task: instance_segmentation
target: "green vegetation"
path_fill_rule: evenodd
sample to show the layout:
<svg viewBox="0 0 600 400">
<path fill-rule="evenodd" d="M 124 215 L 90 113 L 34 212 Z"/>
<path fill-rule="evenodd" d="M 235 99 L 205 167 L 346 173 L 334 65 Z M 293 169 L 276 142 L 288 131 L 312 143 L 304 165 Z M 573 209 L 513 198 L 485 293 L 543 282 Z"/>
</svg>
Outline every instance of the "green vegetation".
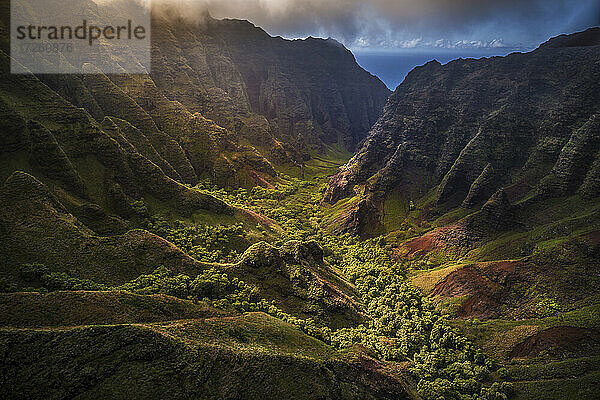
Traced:
<svg viewBox="0 0 600 400">
<path fill-rule="evenodd" d="M 377 79 L 358 68 L 351 54 L 320 40 L 288 42 L 272 38 L 247 23 L 211 20 L 209 30 L 163 17 L 152 47 L 159 56 L 152 75 L 106 77 L 89 64 L 83 76 L 8 75 L 9 52 L 0 51 L 5 78 L 0 83 L 0 178 L 0 246 L 5 256 L 0 263 L 0 340 L 4 347 L 0 392 L 11 398 L 290 398 L 313 399 L 399 398 L 406 394 L 418 400 L 533 399 L 597 399 L 600 385 L 600 273 L 600 166 L 597 105 L 596 39 L 600 30 L 558 39 L 534 52 L 501 59 L 453 62 L 454 68 L 431 64 L 409 76 L 382 111 L 390 93 Z M 326 82 L 344 64 L 342 82 Z M 260 99 L 263 115 L 252 113 L 251 100 Z M 368 240 L 338 231 L 378 237 Z M 348 161 L 330 183 L 326 180 Z M 434 70 L 437 79 L 424 79 Z"/>
<path fill-rule="evenodd" d="M 201 225 L 186 221 L 172 221 L 159 215 L 146 218 L 141 226 L 170 241 L 199 261 L 210 262 L 195 276 L 171 272 L 168 264 L 121 285 L 111 287 L 90 281 L 78 280 L 65 273 L 57 274 L 40 265 L 23 267 L 22 278 L 32 286 L 47 290 L 118 290 L 140 295 L 164 294 L 197 302 L 205 302 L 218 309 L 242 312 L 261 311 L 297 327 L 304 332 L 339 350 L 348 349 L 358 344 L 366 346 L 378 359 L 392 361 L 409 361 L 410 371 L 416 379 L 418 392 L 423 399 L 505 399 L 510 392 L 508 384 L 492 381 L 490 374 L 495 368 L 494 363 L 469 341 L 455 332 L 445 317 L 425 298 L 407 283 L 407 265 L 396 262 L 391 255 L 392 246 L 383 238 L 362 241 L 349 235 L 333 235 L 323 230 L 323 222 L 330 210 L 320 202 L 327 182 L 317 177 L 306 181 L 286 177 L 275 189 L 258 188 L 230 190 L 218 189 L 205 183 L 195 188 L 236 206 L 242 207 L 269 217 L 283 228 L 282 234 L 274 240 L 274 245 L 281 248 L 282 254 L 287 254 L 289 240 L 314 241 L 323 249 L 324 261 L 330 271 L 340 271 L 353 285 L 367 318 L 362 324 L 335 330 L 319 321 L 308 318 L 300 318 L 282 310 L 273 302 L 261 297 L 259 289 L 230 274 L 225 264 L 244 260 L 240 255 L 252 242 L 252 236 L 243 225 L 217 226 Z M 302 286 L 311 285 L 303 276 L 303 267 L 297 266 L 290 273 L 290 279 L 294 279 Z M 318 292 L 317 288 L 308 287 L 308 293 Z M 310 264 L 316 262 L 307 258 L 301 261 Z"/>
<path fill-rule="evenodd" d="M 502 374 L 503 378 L 512 382 L 516 390 L 516 399 L 590 399 L 597 399 L 596 389 L 600 378 L 600 357 L 595 356 L 552 362 L 536 362 L 525 364 L 510 365 L 497 371 Z"/>
<path fill-rule="evenodd" d="M 143 221 L 142 226 L 143 228 L 162 237 L 176 245 L 190 255 L 200 261 L 207 262 L 219 262 L 224 263 L 237 261 L 239 256 L 238 250 L 247 247 L 248 243 L 241 223 L 226 226 L 222 225 L 190 225 L 178 220 L 172 222 L 162 217 L 154 217 Z"/>
<path fill-rule="evenodd" d="M 250 209 L 272 218 L 285 229 L 281 239 L 314 240 L 327 250 L 325 260 L 332 266 L 341 270 L 356 287 L 369 317 L 369 321 L 356 327 L 339 329 L 330 333 L 326 326 L 317 331 L 321 337 L 336 348 L 347 348 L 359 343 L 371 349 L 380 359 L 400 361 L 408 360 L 412 363 L 410 369 L 418 381 L 418 392 L 425 399 L 505 399 L 510 392 L 510 385 L 503 383 L 483 384 L 490 381 L 489 374 L 494 368 L 494 363 L 471 343 L 452 329 L 446 318 L 442 316 L 428 300 L 406 283 L 407 266 L 395 262 L 391 256 L 391 246 L 387 245 L 384 238 L 362 241 L 347 235 L 336 236 L 326 233 L 321 225 L 328 210 L 321 203 L 322 193 L 326 186 L 325 182 L 315 178 L 311 181 L 289 179 L 275 189 L 255 188 L 251 190 L 240 189 L 231 191 L 212 188 L 205 184 L 197 188 L 229 203 Z M 312 334 L 316 331 L 305 330 Z"/>
<path fill-rule="evenodd" d="M 261 299 L 255 286 L 249 285 L 235 277 L 231 277 L 214 267 L 200 272 L 195 278 L 182 274 L 175 274 L 165 267 L 161 266 L 151 274 L 140 276 L 134 280 L 119 286 L 111 287 L 86 280 L 81 280 L 72 277 L 65 273 L 50 273 L 46 267 L 40 264 L 22 266 L 22 278 L 34 286 L 23 289 L 27 291 L 39 291 L 43 292 L 65 290 L 91 290 L 122 291 L 140 295 L 151 295 L 162 294 L 189 300 L 205 302 L 218 309 L 243 312 L 263 312 L 293 325 L 310 335 L 326 342 L 330 341 L 331 330 L 323 326 L 317 326 L 313 320 L 296 318 L 276 307 L 272 301 Z"/>
<path fill-rule="evenodd" d="M 276 244 L 279 245 L 288 240 L 307 240 L 319 237 L 320 227 L 319 223 L 323 217 L 323 212 L 321 204 L 322 194 L 327 185 L 325 181 L 316 178 L 312 181 L 304 181 L 284 175 L 282 182 L 274 189 L 268 189 L 260 187 L 255 187 L 251 189 L 239 189 L 229 190 L 212 186 L 209 182 L 204 182 L 198 185 L 196 189 L 225 201 L 229 204 L 251 210 L 274 220 L 285 230 Z"/>
<path fill-rule="evenodd" d="M 356 343 L 360 343 L 374 349 L 381 358 L 391 360 L 411 360 L 411 370 L 418 379 L 418 390 L 423 399 L 468 399 L 472 398 L 495 399 L 505 399 L 511 388 L 506 384 L 494 384 L 486 388 L 481 384 L 489 378 L 489 372 L 495 368 L 493 362 L 467 340 L 452 330 L 448 322 L 417 290 L 407 285 L 399 266 L 393 263 L 375 241 L 352 245 L 342 261 L 351 279 L 356 285 L 361 294 L 371 320 L 367 324 L 354 328 L 338 330 L 333 334 L 332 343 L 339 347 L 346 347 Z"/>
<path fill-rule="evenodd" d="M 540 363 L 529 365 L 513 365 L 502 369 L 506 372 L 504 377 L 508 380 L 521 381 L 530 381 L 543 379 L 545 380 L 571 378 L 584 375 L 592 371 L 596 371 L 600 370 L 600 356 L 564 360 L 553 363 Z"/>
<path fill-rule="evenodd" d="M 242 312 L 263 312 L 296 326 L 309 335 L 324 340 L 328 338 L 330 331 L 325 327 L 318 327 L 313 320 L 305 320 L 297 318 L 277 308 L 274 303 L 260 298 L 257 288 L 242 281 L 235 277 L 231 277 L 216 268 L 210 268 L 201 272 L 193 279 L 186 275 L 173 275 L 166 267 L 161 267 L 152 274 L 141 276 L 135 280 L 113 289 L 123 290 L 138 294 L 165 294 L 180 298 L 206 302 L 217 308 L 227 310 L 234 310 Z"/>
<path fill-rule="evenodd" d="M 106 285 L 97 283 L 90 280 L 84 280 L 73 277 L 66 273 L 52 272 L 45 266 L 41 264 L 26 264 L 21 267 L 20 274 L 20 278 L 24 281 L 33 285 L 33 287 L 40 287 L 44 290 L 50 291 L 67 290 L 94 290 L 96 291 L 109 289 Z M 12 290 L 17 291 L 16 285 Z"/>
<path fill-rule="evenodd" d="M 503 320 L 499 319 L 484 321 L 474 320 L 456 320 L 451 323 L 476 344 L 497 359 L 505 359 L 511 346 L 521 341 L 527 336 L 545 329 L 564 326 L 596 329 L 600 328 L 600 303 L 586 306 L 581 306 L 576 310 L 549 317 L 523 320 Z"/>
</svg>

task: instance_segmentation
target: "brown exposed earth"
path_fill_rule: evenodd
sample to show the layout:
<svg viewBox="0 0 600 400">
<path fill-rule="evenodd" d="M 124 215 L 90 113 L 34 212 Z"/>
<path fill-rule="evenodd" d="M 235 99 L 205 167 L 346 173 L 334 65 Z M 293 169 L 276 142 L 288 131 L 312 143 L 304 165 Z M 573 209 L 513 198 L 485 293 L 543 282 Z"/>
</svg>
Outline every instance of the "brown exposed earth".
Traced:
<svg viewBox="0 0 600 400">
<path fill-rule="evenodd" d="M 451 273 L 435 286 L 430 296 L 441 298 L 468 297 L 456 310 L 456 317 L 461 318 L 469 318 L 473 317 L 484 318 L 498 318 L 500 311 L 501 301 L 507 278 L 511 277 L 524 263 L 520 261 L 498 261 L 496 262 L 477 263 L 457 270 Z"/>
<path fill-rule="evenodd" d="M 596 354 L 600 351 L 600 330 L 596 329 L 590 329 L 566 326 L 559 326 L 544 330 L 529 337 L 524 341 L 516 345 L 510 353 L 510 358 L 527 358 L 536 357 L 543 353 L 550 356 L 558 358 L 578 356 L 581 357 Z"/>
</svg>

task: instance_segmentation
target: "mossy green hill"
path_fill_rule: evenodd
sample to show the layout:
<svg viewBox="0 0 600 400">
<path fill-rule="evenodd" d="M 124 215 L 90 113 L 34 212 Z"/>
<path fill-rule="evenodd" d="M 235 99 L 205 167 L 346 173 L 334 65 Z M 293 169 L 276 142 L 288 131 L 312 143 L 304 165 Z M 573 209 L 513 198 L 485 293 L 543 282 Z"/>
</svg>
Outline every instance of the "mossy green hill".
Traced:
<svg viewBox="0 0 600 400">
<path fill-rule="evenodd" d="M 36 398 L 60 398 L 77 394 L 78 398 L 95 399 L 101 397 L 136 399 L 158 398 L 187 399 L 191 397 L 219 399 L 276 399 L 283 398 L 324 399 L 391 399 L 407 398 L 401 382 L 377 370 L 385 367 L 370 359 L 354 359 L 351 353 L 342 354 L 336 352 L 321 342 L 274 318 L 261 314 L 249 314 L 237 316 L 175 321 L 167 323 L 33 329 L 0 329 L 0 340 L 7 350 L 4 360 L 6 374 L 1 385 L 7 399 Z"/>
</svg>

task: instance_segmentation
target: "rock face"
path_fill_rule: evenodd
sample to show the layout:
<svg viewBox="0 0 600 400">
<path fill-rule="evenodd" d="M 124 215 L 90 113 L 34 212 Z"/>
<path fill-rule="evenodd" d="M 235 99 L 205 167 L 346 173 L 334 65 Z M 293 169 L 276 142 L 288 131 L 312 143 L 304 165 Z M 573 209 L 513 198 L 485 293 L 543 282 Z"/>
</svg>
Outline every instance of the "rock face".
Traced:
<svg viewBox="0 0 600 400">
<path fill-rule="evenodd" d="M 199 112 L 223 126 L 246 137 L 254 145 L 277 150 L 277 141 L 296 156 L 307 157 L 307 150 L 323 150 L 323 146 L 339 143 L 351 151 L 361 141 L 380 115 L 390 93 L 382 82 L 359 67 L 352 54 L 339 43 L 332 39 L 287 40 L 270 37 L 266 32 L 246 21 L 234 20 L 216 20 L 207 15 L 198 23 L 188 23 L 168 18 L 155 18 L 153 25 L 154 52 L 152 77 L 157 86 L 172 100 L 180 101 L 192 113 Z"/>
<path fill-rule="evenodd" d="M 9 51 L 10 2 L 0 0 L 0 163 L 0 183 L 18 170 L 33 176 L 58 196 L 69 212 L 98 234 L 124 233 L 128 227 L 118 219 L 130 220 L 132 203 L 150 199 L 187 216 L 202 210 L 218 214 L 231 214 L 230 208 L 211 197 L 186 188 L 208 179 L 217 185 L 237 187 L 269 186 L 276 177 L 275 164 L 301 164 L 313 154 L 330 150 L 335 143 L 352 152 L 379 116 L 390 92 L 381 81 L 359 67 L 351 53 L 333 40 L 308 39 L 292 41 L 271 37 L 262 30 L 244 21 L 213 19 L 207 15 L 185 20 L 162 10 L 153 11 L 152 72 L 147 75 L 105 75 L 93 64 L 84 65 L 85 75 L 10 75 Z M 79 0 L 66 0 L 65 6 L 82 4 Z M 89 1 L 90 9 L 100 10 L 102 6 Z"/>
<path fill-rule="evenodd" d="M 45 75 L 29 83 L 26 94 L 50 89 L 52 93 L 43 98 L 37 96 L 32 106 L 51 109 L 51 102 L 67 104 L 73 108 L 82 109 L 123 147 L 132 148 L 160 168 L 171 179 L 192 185 L 208 177 L 220 185 L 243 186 L 263 185 L 276 174 L 272 164 L 300 164 L 316 153 L 323 153 L 335 145 L 352 152 L 380 115 L 390 92 L 381 81 L 361 68 L 347 49 L 332 39 L 285 40 L 273 37 L 246 21 L 213 19 L 209 15 L 189 16 L 185 19 L 158 7 L 153 10 L 152 33 L 152 70 L 150 75 L 105 75 L 94 65 L 84 65 L 85 75 Z M 7 104 L 2 113 L 3 119 L 15 111 L 27 122 L 31 120 L 44 129 L 53 130 L 40 115 L 24 115 L 18 108 L 19 95 L 12 82 L 2 88 L 3 98 L 17 99 L 17 104 Z M 8 68 L 10 9 L 8 1 L 2 0 L 0 25 L 3 68 Z M 91 9 L 101 14 L 115 12 L 89 1 Z M 42 147 L 53 145 L 44 141 L 42 131 L 36 129 Z M 73 7 L 82 5 L 80 1 L 67 0 Z"/>
<path fill-rule="evenodd" d="M 390 98 L 382 116 L 374 126 L 364 144 L 350 162 L 344 166 L 332 180 L 325 199 L 331 203 L 355 193 L 354 187 L 364 187 L 365 197 L 380 201 L 399 188 L 416 200 L 435 188 L 434 204 L 447 209 L 462 205 L 469 208 L 480 207 L 501 188 L 505 189 L 508 200 L 512 203 L 527 196 L 558 197 L 580 192 L 586 196 L 598 196 L 598 155 L 600 148 L 600 130 L 598 115 L 600 107 L 600 27 L 585 32 L 553 39 L 533 52 L 478 60 L 457 60 L 444 65 L 434 61 L 413 70 Z"/>
</svg>

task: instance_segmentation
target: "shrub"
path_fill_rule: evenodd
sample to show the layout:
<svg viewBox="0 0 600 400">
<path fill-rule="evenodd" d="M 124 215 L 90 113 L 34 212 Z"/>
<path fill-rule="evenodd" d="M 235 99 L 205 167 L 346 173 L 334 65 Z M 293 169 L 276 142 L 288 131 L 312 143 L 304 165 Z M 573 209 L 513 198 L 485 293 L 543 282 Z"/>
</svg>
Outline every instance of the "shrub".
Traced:
<svg viewBox="0 0 600 400">
<path fill-rule="evenodd" d="M 38 287 L 49 291 L 68 290 L 90 290 L 92 291 L 107 290 L 107 286 L 85 279 L 80 279 L 72 277 L 68 274 L 63 272 L 51 272 L 44 264 L 23 264 L 20 269 L 19 276 L 25 281 Z"/>
</svg>

